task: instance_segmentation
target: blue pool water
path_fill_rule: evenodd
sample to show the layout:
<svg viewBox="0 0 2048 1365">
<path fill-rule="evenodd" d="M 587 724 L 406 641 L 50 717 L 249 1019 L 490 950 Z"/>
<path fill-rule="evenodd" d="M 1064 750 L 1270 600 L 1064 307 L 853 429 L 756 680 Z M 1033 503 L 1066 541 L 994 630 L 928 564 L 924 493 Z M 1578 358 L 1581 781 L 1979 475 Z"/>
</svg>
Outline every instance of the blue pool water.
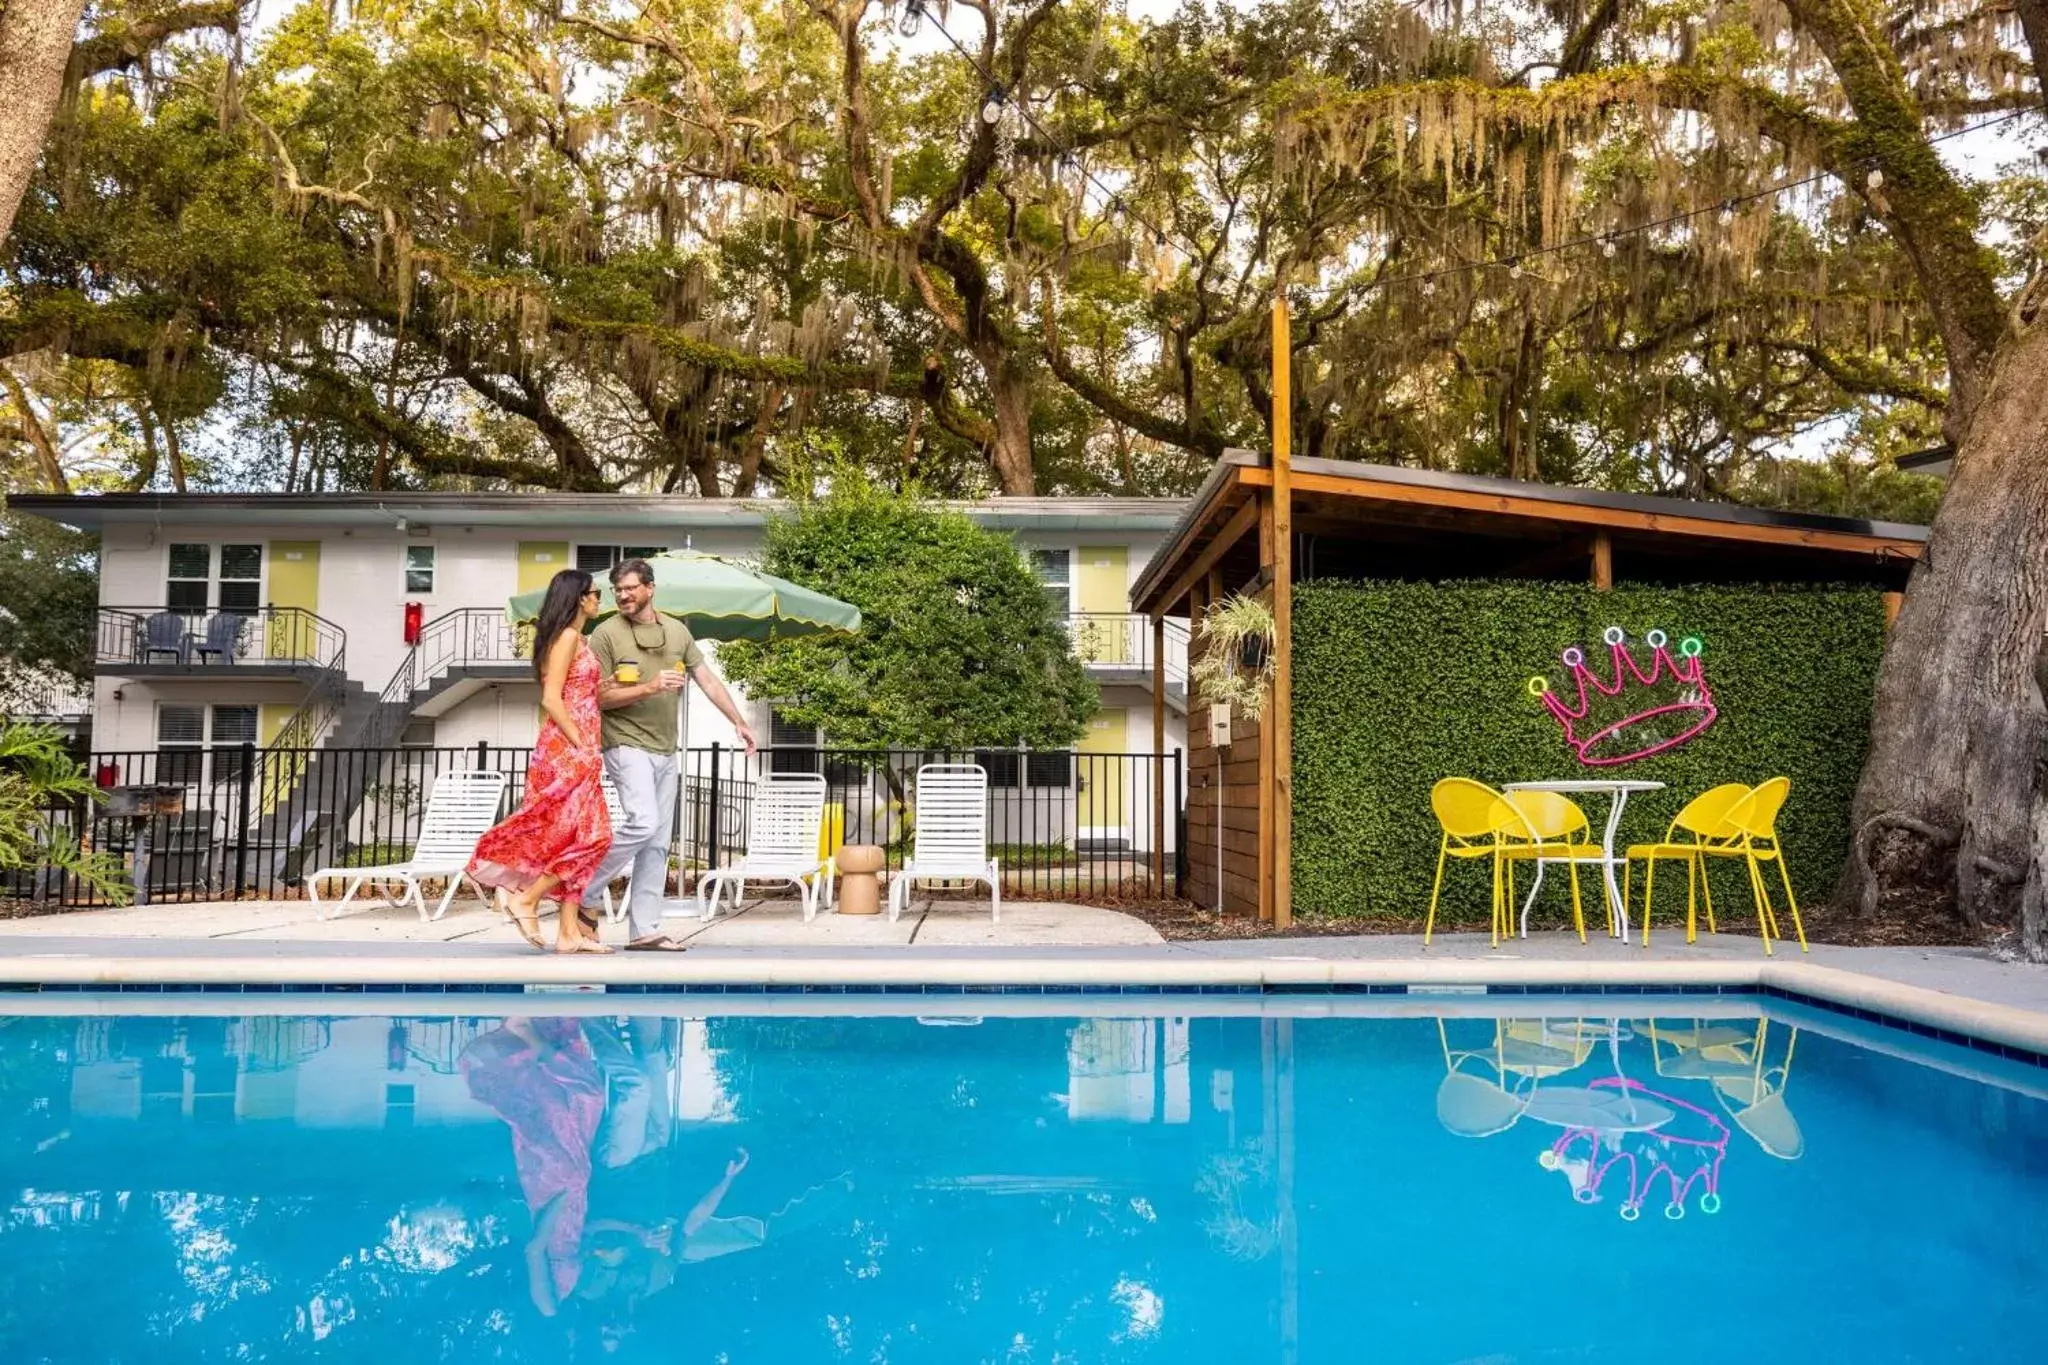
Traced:
<svg viewBox="0 0 2048 1365">
<path fill-rule="evenodd" d="M 0 1362 L 385 1361 L 1334 1362 L 2039 1361 L 2048 1358 L 2048 1075 L 1954 1052 L 1943 1070 L 1844 1040 L 1799 1017 L 1617 1016 L 1610 996 L 1549 1018 L 1309 1017 L 1085 1017 L 891 1018 L 587 1013 L 513 1018 L 109 1015 L 0 1018 Z M 706 1201 L 743 1149 L 747 1159 L 719 1200 Z"/>
</svg>

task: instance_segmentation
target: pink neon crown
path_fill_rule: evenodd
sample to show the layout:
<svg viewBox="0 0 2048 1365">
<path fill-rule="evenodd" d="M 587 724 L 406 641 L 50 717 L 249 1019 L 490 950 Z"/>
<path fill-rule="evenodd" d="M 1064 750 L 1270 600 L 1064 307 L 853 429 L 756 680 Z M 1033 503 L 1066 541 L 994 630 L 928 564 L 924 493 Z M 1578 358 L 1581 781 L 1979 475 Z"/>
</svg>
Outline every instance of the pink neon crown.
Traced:
<svg viewBox="0 0 2048 1365">
<path fill-rule="evenodd" d="M 1665 631 L 1652 629 L 1643 639 L 1652 652 L 1647 672 L 1630 651 L 1622 627 L 1609 626 L 1602 636 L 1612 655 L 1608 678 L 1604 679 L 1588 668 L 1584 651 L 1575 646 L 1564 650 L 1561 657 L 1576 693 L 1576 705 L 1563 699 L 1544 676 L 1530 678 L 1528 687 L 1560 725 L 1580 761 L 1590 766 L 1606 766 L 1639 760 L 1687 742 L 1714 723 L 1718 713 L 1704 675 L 1700 640 L 1691 637 L 1681 642 L 1677 657 L 1670 652 Z"/>
</svg>

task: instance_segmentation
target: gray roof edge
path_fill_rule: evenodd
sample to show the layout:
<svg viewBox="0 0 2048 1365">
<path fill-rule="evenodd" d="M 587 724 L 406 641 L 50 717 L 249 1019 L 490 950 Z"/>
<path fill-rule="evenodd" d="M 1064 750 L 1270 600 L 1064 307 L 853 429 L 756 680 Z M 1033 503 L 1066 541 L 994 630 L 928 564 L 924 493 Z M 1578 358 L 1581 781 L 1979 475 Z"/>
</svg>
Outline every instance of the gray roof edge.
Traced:
<svg viewBox="0 0 2048 1365">
<path fill-rule="evenodd" d="M 1228 448 L 1218 458 L 1196 492 L 1186 500 L 1186 507 L 1168 531 L 1162 543 L 1169 547 L 1177 543 L 1200 516 L 1212 496 L 1233 469 L 1259 466 L 1264 462 L 1256 452 L 1241 448 Z M 1130 590 L 1128 601 L 1133 605 L 1154 591 L 1165 570 L 1164 557 L 1155 556 Z"/>
<path fill-rule="evenodd" d="M 710 499 L 638 494 L 461 493 L 416 493 L 319 495 L 262 493 L 20 495 L 8 498 L 9 508 L 87 530 L 112 522 L 250 512 L 276 516 L 301 511 L 339 520 L 372 522 L 404 516 L 449 520 L 466 511 L 504 515 L 512 512 L 531 522 L 604 517 L 607 512 L 641 522 L 653 517 L 677 525 L 756 525 L 791 506 L 786 499 Z M 1185 498 L 1049 497 L 943 501 L 940 505 L 994 525 L 1016 527 L 1069 524 L 1136 528 L 1169 526 L 1185 507 Z"/>
<path fill-rule="evenodd" d="M 1526 498 L 1541 501 L 1713 521 L 1865 535 L 1877 538 L 1925 541 L 1928 527 L 1817 513 L 1791 512 L 1649 494 L 1629 493 L 1525 481 L 1495 476 L 1452 473 L 1324 459 L 1299 459 L 1292 462 L 1295 470 L 1371 482 L 1380 482 Z"/>
</svg>

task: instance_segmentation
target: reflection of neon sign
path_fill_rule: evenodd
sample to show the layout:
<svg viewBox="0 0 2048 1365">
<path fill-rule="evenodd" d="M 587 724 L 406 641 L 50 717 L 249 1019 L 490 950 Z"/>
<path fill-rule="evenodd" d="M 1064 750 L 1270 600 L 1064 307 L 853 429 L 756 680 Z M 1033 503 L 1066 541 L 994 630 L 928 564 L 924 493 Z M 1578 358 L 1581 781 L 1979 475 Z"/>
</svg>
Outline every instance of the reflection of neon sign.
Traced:
<svg viewBox="0 0 2048 1365">
<path fill-rule="evenodd" d="M 1714 723 L 1718 713 L 1703 671 L 1702 642 L 1697 636 L 1682 640 L 1674 657 L 1663 630 L 1650 630 L 1644 638 L 1652 654 L 1646 672 L 1626 645 L 1626 634 L 1620 626 L 1609 626 L 1602 634 L 1611 654 L 1610 678 L 1602 679 L 1587 667 L 1585 652 L 1574 645 L 1562 652 L 1568 685 L 1576 689 L 1576 704 L 1563 700 L 1544 675 L 1529 678 L 1528 690 L 1554 716 L 1580 761 L 1590 766 L 1607 766 L 1638 760 L 1682 745 Z"/>
<path fill-rule="evenodd" d="M 1686 1138 L 1663 1130 L 1621 1132 L 1584 1126 L 1568 1127 L 1538 1159 L 1544 1169 L 1566 1172 L 1576 1201 L 1583 1204 L 1601 1203 L 1601 1189 L 1611 1172 L 1624 1167 L 1628 1186 L 1619 1211 L 1624 1221 L 1635 1221 L 1644 1203 L 1661 1183 L 1669 1193 L 1663 1210 L 1667 1219 L 1682 1219 L 1695 1184 L 1701 1186 L 1700 1211 L 1711 1216 L 1720 1209 L 1719 1179 L 1730 1133 L 1725 1123 L 1708 1111 L 1675 1097 L 1649 1090 L 1639 1082 L 1623 1077 L 1593 1079 L 1589 1089 L 1614 1089 L 1625 1095 L 1641 1095 L 1705 1120 L 1707 1136 Z M 1583 1145 L 1585 1156 L 1573 1155 Z M 1690 1168 L 1681 1176 L 1679 1165 Z"/>
</svg>

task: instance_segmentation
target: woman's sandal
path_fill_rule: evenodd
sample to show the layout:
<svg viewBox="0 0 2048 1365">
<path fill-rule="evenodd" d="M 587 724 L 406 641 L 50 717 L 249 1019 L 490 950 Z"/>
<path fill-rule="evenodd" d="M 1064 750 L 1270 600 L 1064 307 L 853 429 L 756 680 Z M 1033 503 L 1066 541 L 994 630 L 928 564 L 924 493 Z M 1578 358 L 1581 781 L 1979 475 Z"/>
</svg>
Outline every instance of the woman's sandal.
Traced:
<svg viewBox="0 0 2048 1365">
<path fill-rule="evenodd" d="M 615 951 L 612 947 L 604 944 L 596 938 L 588 938 L 578 936 L 571 941 L 571 946 L 563 947 L 559 942 L 556 946 L 556 951 L 564 953 L 584 953 L 609 954 Z"/>
<path fill-rule="evenodd" d="M 505 889 L 499 888 L 495 890 L 496 905 L 500 912 L 512 919 L 520 934 L 534 947 L 545 950 L 548 945 L 540 933 L 537 904 L 523 919 L 514 909 L 512 897 Z"/>
</svg>

